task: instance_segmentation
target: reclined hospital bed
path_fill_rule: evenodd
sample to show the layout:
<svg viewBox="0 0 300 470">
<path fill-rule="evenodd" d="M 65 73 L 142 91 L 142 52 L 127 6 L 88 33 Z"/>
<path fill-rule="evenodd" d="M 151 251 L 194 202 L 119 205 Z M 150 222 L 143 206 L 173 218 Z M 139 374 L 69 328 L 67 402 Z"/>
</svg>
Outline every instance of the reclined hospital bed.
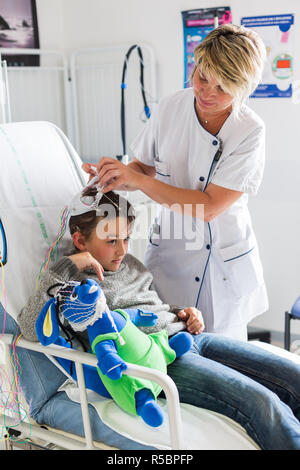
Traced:
<svg viewBox="0 0 300 470">
<path fill-rule="evenodd" d="M 166 374 L 130 364 L 126 373 L 155 380 L 163 387 L 167 400 L 159 399 L 166 415 L 165 424 L 159 429 L 149 428 L 140 418 L 127 415 L 112 400 L 101 397 L 85 388 L 82 363 L 96 366 L 97 360 L 93 355 L 56 346 L 43 347 L 40 343 L 29 342 L 20 336 L 15 321 L 19 312 L 35 289 L 35 284 L 45 254 L 57 235 L 62 209 L 87 181 L 87 177 L 81 170 L 81 160 L 64 134 L 53 124 L 46 122 L 7 123 L 0 126 L 0 215 L 7 241 L 7 263 L 0 268 L 0 288 L 2 308 L 0 314 L 0 423 L 3 440 L 6 434 L 20 441 L 55 445 L 65 449 L 110 449 L 114 448 L 183 449 L 215 449 L 254 450 L 259 448 L 241 426 L 222 415 L 179 402 L 177 389 L 173 381 Z M 81 409 L 82 430 L 76 435 L 70 432 L 69 422 L 62 416 L 59 423 L 33 421 L 26 411 L 30 405 L 30 397 L 20 394 L 21 379 L 26 382 L 24 375 L 32 363 L 32 367 L 39 368 L 39 374 L 49 374 L 49 387 L 54 386 L 57 373 L 61 383 L 51 398 L 52 410 L 58 405 L 62 395 Z M 71 359 L 75 362 L 78 384 L 70 380 L 59 368 L 53 356 Z M 275 347 L 257 342 L 261 346 L 300 362 L 299 357 Z M 31 360 L 20 366 L 17 359 L 22 349 Z M 105 432 L 95 435 L 95 419 L 103 422 Z M 70 236 L 64 236 L 59 249 L 63 251 L 71 244 Z M 47 385 L 47 376 L 42 378 Z"/>
</svg>

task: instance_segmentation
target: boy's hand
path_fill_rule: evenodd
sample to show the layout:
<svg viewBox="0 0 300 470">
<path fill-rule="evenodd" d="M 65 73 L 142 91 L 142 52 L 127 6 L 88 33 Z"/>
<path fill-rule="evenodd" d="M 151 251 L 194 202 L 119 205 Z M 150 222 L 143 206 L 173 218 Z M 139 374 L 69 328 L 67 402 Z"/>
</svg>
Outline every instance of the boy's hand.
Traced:
<svg viewBox="0 0 300 470">
<path fill-rule="evenodd" d="M 104 270 L 101 264 L 88 252 L 80 252 L 82 253 L 77 253 L 73 255 L 70 255 L 69 258 L 76 266 L 79 271 L 82 271 L 86 269 L 91 268 L 95 271 L 100 281 L 104 281 L 103 272 Z"/>
<path fill-rule="evenodd" d="M 205 327 L 203 319 L 201 312 L 197 309 L 193 307 L 189 307 L 182 310 L 177 315 L 179 319 L 185 321 L 187 325 L 187 329 L 191 334 L 195 334 L 195 335 L 199 334 L 203 331 Z"/>
</svg>

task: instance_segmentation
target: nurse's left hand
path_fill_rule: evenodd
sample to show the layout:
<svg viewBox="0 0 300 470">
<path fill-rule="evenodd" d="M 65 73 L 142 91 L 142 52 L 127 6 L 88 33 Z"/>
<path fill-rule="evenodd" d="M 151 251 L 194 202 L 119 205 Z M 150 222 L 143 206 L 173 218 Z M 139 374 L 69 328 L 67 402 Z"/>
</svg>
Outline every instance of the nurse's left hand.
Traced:
<svg viewBox="0 0 300 470">
<path fill-rule="evenodd" d="M 203 318 L 201 312 L 197 309 L 193 307 L 182 309 L 177 315 L 179 319 L 185 321 L 187 325 L 187 329 L 189 333 L 197 335 L 198 334 L 202 333 L 205 327 Z"/>
<path fill-rule="evenodd" d="M 140 189 L 141 174 L 119 161 L 115 159 L 107 157 L 102 157 L 97 166 L 97 170 L 99 178 L 99 183 L 100 187 L 104 193 L 109 191 L 116 190 L 120 190 L 131 191 L 135 190 Z"/>
</svg>

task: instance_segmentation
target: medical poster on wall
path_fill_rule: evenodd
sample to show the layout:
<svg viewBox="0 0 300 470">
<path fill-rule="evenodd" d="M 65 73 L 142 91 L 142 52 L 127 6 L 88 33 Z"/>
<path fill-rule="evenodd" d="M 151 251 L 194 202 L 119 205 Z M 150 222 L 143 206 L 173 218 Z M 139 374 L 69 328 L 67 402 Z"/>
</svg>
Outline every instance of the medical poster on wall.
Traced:
<svg viewBox="0 0 300 470">
<path fill-rule="evenodd" d="M 232 17 L 230 7 L 219 7 L 217 8 L 206 8 L 183 11 L 181 12 L 183 24 L 184 48 L 184 87 L 186 88 L 190 86 L 189 79 L 194 66 L 194 50 L 207 35 L 218 25 L 232 22 Z"/>
<path fill-rule="evenodd" d="M 36 5 L 35 0 L 0 0 L 0 48 L 27 48 L 34 49 L 39 48 L 39 42 Z M 6 55 L 2 55 L 2 59 L 6 60 L 8 66 L 35 66 L 39 65 L 39 56 L 27 55 L 23 55 L 19 54 L 15 55 L 8 54 Z"/>
<path fill-rule="evenodd" d="M 251 17 L 245 17 L 241 19 L 241 24 L 254 30 L 261 36 L 266 46 L 267 58 L 263 73 L 262 82 L 250 97 L 257 98 L 288 98 L 292 96 L 292 85 L 294 65 L 294 14 L 282 14 L 280 15 L 275 15 Z"/>
</svg>

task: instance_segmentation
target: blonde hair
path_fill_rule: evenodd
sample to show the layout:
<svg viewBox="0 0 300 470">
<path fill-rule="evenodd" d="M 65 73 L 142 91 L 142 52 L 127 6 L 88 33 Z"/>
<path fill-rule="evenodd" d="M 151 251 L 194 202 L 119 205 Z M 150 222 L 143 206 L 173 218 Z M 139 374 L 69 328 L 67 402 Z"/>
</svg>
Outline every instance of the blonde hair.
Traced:
<svg viewBox="0 0 300 470">
<path fill-rule="evenodd" d="M 261 76 L 266 55 L 266 48 L 260 36 L 254 30 L 235 25 L 227 24 L 219 27 L 210 32 L 200 44 L 195 48 L 194 55 L 195 65 L 190 80 L 192 81 L 198 66 L 206 78 L 213 78 L 220 85 L 223 90 L 234 98 L 233 107 L 233 112 L 236 113 L 244 102 L 255 89 L 261 80 Z"/>
</svg>

